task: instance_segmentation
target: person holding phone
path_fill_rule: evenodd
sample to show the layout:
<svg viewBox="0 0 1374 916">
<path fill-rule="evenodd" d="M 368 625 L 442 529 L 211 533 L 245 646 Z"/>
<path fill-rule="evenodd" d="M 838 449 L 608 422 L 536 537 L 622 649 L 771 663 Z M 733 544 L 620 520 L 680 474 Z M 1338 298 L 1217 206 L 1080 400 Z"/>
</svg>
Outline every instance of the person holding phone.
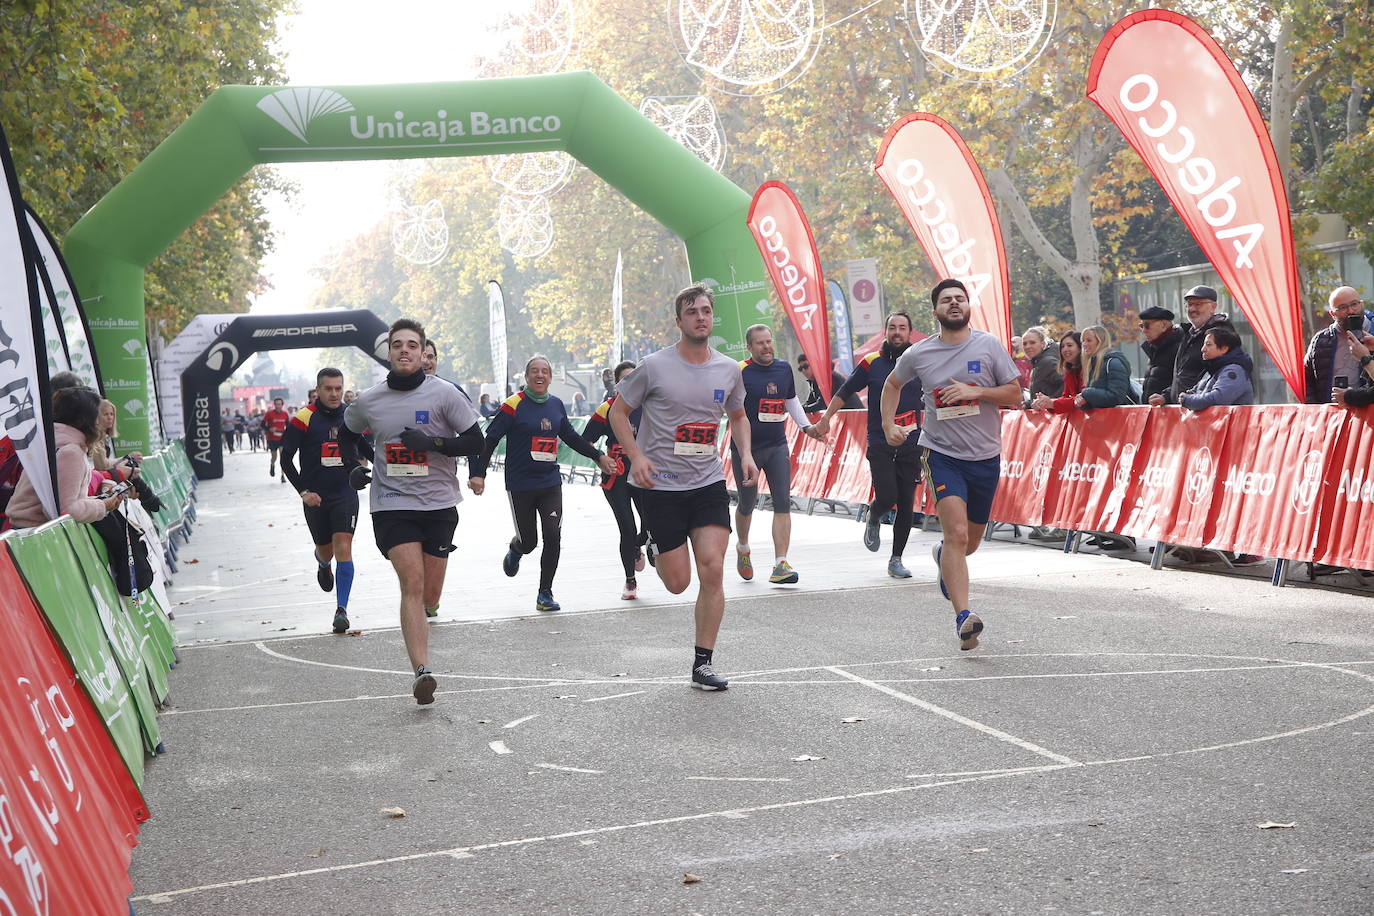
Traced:
<svg viewBox="0 0 1374 916">
<path fill-rule="evenodd" d="M 1354 329 L 1354 320 L 1361 320 L 1361 316 L 1345 316 L 1346 345 L 1360 368 L 1360 374 L 1356 379 L 1334 378 L 1331 393 L 1331 402 L 1344 407 L 1363 407 L 1374 404 L 1374 356 L 1370 353 L 1374 345 L 1374 336 Z"/>
<path fill-rule="evenodd" d="M 129 486 L 126 481 L 118 491 L 112 482 L 106 480 L 99 495 L 92 495 L 92 476 L 95 472 L 89 453 L 91 446 L 99 441 L 98 419 L 101 399 L 97 392 L 84 387 L 58 389 L 53 396 L 52 419 L 57 476 L 54 482 L 59 512 L 71 516 L 74 521 L 84 523 L 97 522 L 120 505 Z M 28 474 L 24 473 L 20 477 L 7 508 L 10 523 L 15 528 L 37 527 L 51 520 L 43 506 Z"/>
<path fill-rule="evenodd" d="M 1356 387 L 1359 379 L 1366 374 L 1368 363 L 1361 365 L 1361 359 L 1369 352 L 1361 342 L 1368 332 L 1364 304 L 1358 291 L 1351 286 L 1341 286 L 1332 291 L 1328 298 L 1328 314 L 1332 323 L 1314 334 L 1305 353 L 1306 401 L 1313 404 L 1332 403 L 1334 390 Z M 1357 347 L 1365 351 L 1363 355 L 1359 354 Z"/>
</svg>

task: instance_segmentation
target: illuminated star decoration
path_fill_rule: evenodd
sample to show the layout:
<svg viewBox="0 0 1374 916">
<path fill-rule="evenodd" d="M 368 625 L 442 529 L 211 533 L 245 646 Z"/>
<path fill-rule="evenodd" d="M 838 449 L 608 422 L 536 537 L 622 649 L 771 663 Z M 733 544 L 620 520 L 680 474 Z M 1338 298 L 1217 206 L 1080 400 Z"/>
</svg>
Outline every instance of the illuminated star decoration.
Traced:
<svg viewBox="0 0 1374 916">
<path fill-rule="evenodd" d="M 713 169 L 719 171 L 724 163 L 726 148 L 725 136 L 715 108 L 709 99 L 699 95 L 684 103 L 670 103 L 667 99 L 649 96 L 645 98 L 639 108 L 640 113 Z"/>
<path fill-rule="evenodd" d="M 717 81 L 721 90 L 735 95 L 761 95 L 777 91 L 801 77 L 814 57 L 823 37 L 824 0 L 670 0 L 670 23 L 685 62 L 698 72 Z"/>
<path fill-rule="evenodd" d="M 438 200 L 431 200 L 424 204 L 415 206 L 402 204 L 392 218 L 392 235 L 393 247 L 398 257 L 415 264 L 425 266 L 434 264 L 441 260 L 448 251 L 450 236 L 442 205 Z"/>
<path fill-rule="evenodd" d="M 1057 0 L 905 0 L 907 17 L 914 18 L 922 36 L 921 50 L 927 60 L 941 72 L 964 79 L 998 80 L 1009 78 L 1029 66 L 1044 49 L 1052 33 L 1057 10 Z"/>
</svg>

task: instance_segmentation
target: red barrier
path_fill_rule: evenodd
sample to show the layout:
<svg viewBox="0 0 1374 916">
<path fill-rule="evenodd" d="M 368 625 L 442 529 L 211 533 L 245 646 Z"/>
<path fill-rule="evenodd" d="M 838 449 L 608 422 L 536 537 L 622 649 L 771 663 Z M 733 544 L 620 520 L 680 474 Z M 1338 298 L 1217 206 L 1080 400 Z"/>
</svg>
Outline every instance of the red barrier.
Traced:
<svg viewBox="0 0 1374 916">
<path fill-rule="evenodd" d="M 1154 539 L 1169 543 L 1200 546 L 1206 542 L 1207 523 L 1230 416 L 1228 408 L 1212 408 L 1200 413 L 1173 408 L 1136 408 L 1140 412 L 1148 412 L 1149 419 L 1135 462 L 1136 474 L 1130 502 L 1119 530 L 1123 534 Z"/>
<path fill-rule="evenodd" d="M 866 458 L 867 444 L 867 412 L 858 410 L 838 412 L 832 423 L 830 441 L 837 459 L 837 467 L 827 492 L 821 495 L 829 499 L 854 503 L 870 503 L 873 497 L 871 474 Z"/>
<path fill-rule="evenodd" d="M 0 657 L 0 708 L 0 850 L 0 913 L 126 914 L 132 885 L 127 873 L 139 822 L 147 817 L 144 803 L 108 733 L 19 576 L 7 549 L 0 543 L 0 593 L 5 599 L 6 646 Z"/>
<path fill-rule="evenodd" d="M 1004 411 L 1002 417 L 1002 456 L 1001 479 L 991 512 L 992 519 L 1012 524 L 1039 525 L 1043 523 L 1046 489 L 1050 482 L 1063 426 L 1059 417 L 1038 412 Z"/>
<path fill-rule="evenodd" d="M 1349 416 L 1325 471 L 1320 520 L 1320 535 L 1313 556 L 1317 562 L 1363 569 L 1374 569 L 1374 409 L 1354 411 L 1331 409 L 1333 413 Z"/>
<path fill-rule="evenodd" d="M 1097 531 L 1113 531 L 1119 526 L 1134 494 L 1136 456 L 1150 415 L 1147 411 L 1114 409 L 1068 414 L 1059 421 L 1062 429 L 1054 462 L 1054 468 L 1044 489 L 1045 502 L 1044 523 L 1063 528 Z"/>
</svg>

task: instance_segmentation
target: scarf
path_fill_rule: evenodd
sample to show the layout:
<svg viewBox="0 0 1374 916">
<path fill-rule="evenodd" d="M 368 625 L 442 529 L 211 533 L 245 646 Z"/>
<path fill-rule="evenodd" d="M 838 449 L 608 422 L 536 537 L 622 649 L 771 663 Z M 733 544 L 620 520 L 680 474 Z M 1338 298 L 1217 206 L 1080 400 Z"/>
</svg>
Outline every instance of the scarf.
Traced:
<svg viewBox="0 0 1374 916">
<path fill-rule="evenodd" d="M 427 377 L 423 371 L 418 370 L 408 375 L 402 375 L 393 370 L 389 371 L 386 377 L 387 386 L 392 390 L 405 391 L 414 390 L 420 386 Z"/>
<path fill-rule="evenodd" d="M 542 395 L 538 395 L 532 392 L 528 386 L 522 386 L 522 390 L 526 397 L 538 404 L 542 404 L 548 401 L 550 395 L 547 391 Z"/>
</svg>

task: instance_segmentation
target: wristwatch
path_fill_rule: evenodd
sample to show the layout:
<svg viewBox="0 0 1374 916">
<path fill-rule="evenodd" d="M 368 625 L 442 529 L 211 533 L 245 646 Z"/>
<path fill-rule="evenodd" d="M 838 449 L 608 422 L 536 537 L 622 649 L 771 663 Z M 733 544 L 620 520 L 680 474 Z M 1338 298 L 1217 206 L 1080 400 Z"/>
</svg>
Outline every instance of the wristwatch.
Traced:
<svg viewBox="0 0 1374 916">
<path fill-rule="evenodd" d="M 1364 368 L 1374 361 L 1374 355 L 1368 354 L 1358 360 L 1360 368 Z"/>
</svg>

